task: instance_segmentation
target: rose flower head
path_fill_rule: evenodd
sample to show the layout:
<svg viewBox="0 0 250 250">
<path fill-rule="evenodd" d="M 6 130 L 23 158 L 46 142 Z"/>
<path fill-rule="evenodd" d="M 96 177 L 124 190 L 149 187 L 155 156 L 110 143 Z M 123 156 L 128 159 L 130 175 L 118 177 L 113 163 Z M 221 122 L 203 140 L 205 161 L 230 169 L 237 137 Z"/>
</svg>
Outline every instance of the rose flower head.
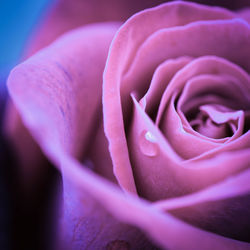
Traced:
<svg viewBox="0 0 250 250">
<path fill-rule="evenodd" d="M 152 249 L 158 248 L 166 249 L 250 249 L 250 163 L 249 159 L 250 147 L 250 39 L 249 12 L 234 12 L 221 8 L 179 1 L 175 1 L 136 13 L 122 25 L 118 23 L 101 23 L 88 25 L 65 34 L 56 41 L 15 68 L 10 75 L 8 82 L 9 92 L 26 126 L 50 161 L 56 166 L 62 175 L 63 191 L 62 214 L 59 220 L 59 246 L 68 249 Z"/>
</svg>

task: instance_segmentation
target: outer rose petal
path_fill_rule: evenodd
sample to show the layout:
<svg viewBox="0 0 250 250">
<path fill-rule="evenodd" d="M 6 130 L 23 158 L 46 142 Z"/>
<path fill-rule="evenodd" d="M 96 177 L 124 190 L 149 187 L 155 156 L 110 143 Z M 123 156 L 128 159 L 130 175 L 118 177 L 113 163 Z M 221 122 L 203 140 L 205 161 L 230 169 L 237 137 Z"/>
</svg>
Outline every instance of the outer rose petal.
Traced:
<svg viewBox="0 0 250 250">
<path fill-rule="evenodd" d="M 50 47 L 39 53 L 12 71 L 8 82 L 11 94 L 17 97 L 18 108 L 25 106 L 26 124 L 31 130 L 36 138 L 44 147 L 43 149 L 55 160 L 53 155 L 53 151 L 61 142 L 63 149 L 75 157 L 79 158 L 83 155 L 90 158 L 94 162 L 96 172 L 100 173 L 114 181 L 111 164 L 103 131 L 101 109 L 101 93 L 102 73 L 107 53 L 108 46 L 119 24 L 101 24 L 99 25 L 93 25 L 73 32 L 60 39 Z M 68 198 L 72 191 L 65 184 L 65 210 L 71 209 L 72 205 Z M 70 223 L 70 219 L 67 215 L 65 222 Z M 84 162 L 90 160 L 85 158 Z M 100 229 L 95 228 L 96 232 Z M 92 66 L 89 67 L 90 61 Z M 101 41 L 101 45 L 97 42 Z"/>
<path fill-rule="evenodd" d="M 15 103 L 26 109 L 26 119 L 28 119 L 29 127 L 35 126 L 40 121 L 40 132 L 36 131 L 35 137 L 41 141 L 50 139 L 52 142 L 58 138 L 62 141 L 61 134 L 64 136 L 62 143 L 65 147 L 66 151 L 79 158 L 87 149 L 95 120 L 99 119 L 101 95 L 101 77 L 107 53 L 107 49 L 114 32 L 119 25 L 110 23 L 107 30 L 104 25 L 90 25 L 83 30 L 79 29 L 75 31 L 70 35 L 66 35 L 48 48 L 40 52 L 33 58 L 28 60 L 13 70 L 9 78 L 8 83 L 11 95 L 16 95 Z M 89 42 L 89 39 L 95 40 L 102 39 L 102 46 Z M 43 112 L 39 113 L 32 113 L 37 109 L 36 105 L 44 107 Z M 55 126 L 54 131 L 49 129 L 49 124 Z M 21 83 L 30 84 L 24 89 Z M 35 96 L 35 103 L 28 101 L 33 99 L 32 96 Z M 89 60 L 93 66 L 89 67 Z M 45 118 L 50 117 L 48 121 Z M 58 110 L 60 114 L 58 117 Z"/>
</svg>

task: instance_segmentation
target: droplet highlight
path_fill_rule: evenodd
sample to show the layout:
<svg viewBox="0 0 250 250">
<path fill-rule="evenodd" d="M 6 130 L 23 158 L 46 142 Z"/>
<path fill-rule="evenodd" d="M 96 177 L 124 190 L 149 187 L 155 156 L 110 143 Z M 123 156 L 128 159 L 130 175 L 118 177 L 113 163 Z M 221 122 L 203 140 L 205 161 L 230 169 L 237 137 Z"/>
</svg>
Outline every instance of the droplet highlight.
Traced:
<svg viewBox="0 0 250 250">
<path fill-rule="evenodd" d="M 145 155 L 150 157 L 154 157 L 158 154 L 159 148 L 159 147 L 157 143 L 157 138 L 149 131 L 144 130 L 141 134 L 139 140 L 139 144 L 141 152 Z"/>
</svg>

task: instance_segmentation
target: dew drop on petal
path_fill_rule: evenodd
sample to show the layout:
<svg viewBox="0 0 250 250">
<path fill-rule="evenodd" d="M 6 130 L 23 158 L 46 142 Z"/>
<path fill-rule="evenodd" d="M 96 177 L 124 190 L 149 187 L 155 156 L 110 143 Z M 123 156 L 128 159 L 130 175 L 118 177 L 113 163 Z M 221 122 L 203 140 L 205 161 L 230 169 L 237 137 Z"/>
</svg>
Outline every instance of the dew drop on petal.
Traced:
<svg viewBox="0 0 250 250">
<path fill-rule="evenodd" d="M 158 154 L 159 146 L 158 146 L 156 137 L 149 131 L 144 130 L 141 134 L 139 140 L 139 146 L 142 153 L 147 156 L 152 157 L 156 156 Z"/>
</svg>

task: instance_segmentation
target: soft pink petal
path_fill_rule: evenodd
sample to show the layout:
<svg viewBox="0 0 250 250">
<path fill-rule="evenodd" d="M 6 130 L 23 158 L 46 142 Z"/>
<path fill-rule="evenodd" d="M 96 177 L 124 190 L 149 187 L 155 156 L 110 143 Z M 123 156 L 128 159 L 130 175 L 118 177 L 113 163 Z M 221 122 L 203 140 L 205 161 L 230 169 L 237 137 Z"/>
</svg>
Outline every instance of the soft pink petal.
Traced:
<svg viewBox="0 0 250 250">
<path fill-rule="evenodd" d="M 239 174 L 226 179 L 226 180 L 195 193 L 182 197 L 156 202 L 155 206 L 161 209 L 167 209 L 171 213 L 181 219 L 203 229 L 214 232 L 227 237 L 249 242 L 249 219 L 250 214 L 249 207 L 249 169 Z"/>
<path fill-rule="evenodd" d="M 243 74 L 243 77 L 237 78 L 241 73 L 238 74 L 236 73 L 237 69 L 234 69 L 235 73 L 231 75 L 221 74 L 222 73 L 214 74 L 203 74 L 195 76 L 191 76 L 193 77 L 187 81 L 182 92 L 179 100 L 177 106 L 178 111 L 186 112 L 188 103 L 197 97 L 201 96 L 204 97 L 207 95 L 215 95 L 222 98 L 220 102 L 229 108 L 237 110 L 237 109 L 242 108 L 247 109 L 249 104 L 248 103 L 248 90 L 248 81 L 250 80 L 246 73 Z"/>
<path fill-rule="evenodd" d="M 154 249 L 156 248 L 138 228 L 119 221 L 103 207 L 93 195 L 86 192 L 86 189 L 76 183 L 75 179 L 69 178 L 66 170 L 63 184 L 64 192 L 64 214 L 63 218 L 60 222 L 60 226 L 62 231 L 58 248 L 58 250 L 65 249 L 134 249 Z M 107 189 L 105 192 L 101 192 L 102 198 L 100 197 L 104 203 L 113 204 L 110 202 L 116 202 L 115 198 L 106 195 Z M 90 179 L 97 188 L 103 188 L 92 174 Z M 69 166 L 74 167 L 71 162 Z M 84 178 L 89 178 L 87 174 Z M 106 203 L 104 199 L 108 199 Z M 93 192 L 100 192 L 96 190 Z M 85 166 L 81 166 L 83 169 Z"/>
<path fill-rule="evenodd" d="M 239 174 L 228 178 L 223 181 L 216 184 L 210 186 L 198 192 L 183 196 L 165 200 L 158 201 L 152 204 L 153 206 L 159 209 L 164 210 L 169 210 L 178 208 L 185 207 L 199 203 L 210 201 L 214 201 L 229 198 L 236 197 L 240 195 L 249 194 L 250 190 L 250 184 L 249 180 L 250 176 L 250 170 L 246 170 Z"/>
<path fill-rule="evenodd" d="M 214 105 L 205 105 L 200 107 L 201 112 L 203 112 L 207 114 L 212 122 L 218 124 L 218 125 L 222 125 L 226 123 L 235 125 L 235 130 L 233 136 L 226 142 L 228 143 L 233 140 L 240 137 L 243 133 L 244 125 L 244 112 L 241 110 L 236 111 L 228 110 L 223 110 L 224 106 Z M 238 125 L 236 127 L 235 123 L 236 124 Z"/>
<path fill-rule="evenodd" d="M 75 31 L 70 34 L 66 35 L 48 48 L 40 52 L 34 57 L 28 60 L 13 70 L 9 78 L 8 83 L 11 95 L 15 95 L 15 102 L 19 108 L 25 108 L 25 122 L 31 129 L 39 124 L 40 129 L 34 134 L 37 140 L 44 144 L 43 140 L 56 140 L 63 135 L 63 142 L 68 151 L 79 158 L 87 149 L 93 124 L 97 121 L 101 111 L 101 95 L 102 73 L 107 53 L 108 46 L 112 37 L 118 26 L 117 24 L 100 25 L 92 25 Z M 102 41 L 100 47 L 95 41 Z M 37 107 L 42 108 L 40 112 L 36 112 Z M 91 61 L 91 67 L 89 67 L 89 61 Z M 90 39 L 95 42 L 91 44 Z M 25 83 L 25 88 L 21 85 Z M 55 127 L 52 130 L 50 126 Z"/>
<path fill-rule="evenodd" d="M 109 153 L 108 146 L 107 138 L 105 136 L 103 126 L 103 118 L 100 116 L 99 120 L 96 124 L 96 129 L 92 135 L 91 143 L 89 145 L 88 150 L 84 158 L 83 164 L 86 165 L 88 164 L 90 168 L 91 169 L 100 175 L 114 182 L 115 183 L 117 183 L 117 179 L 115 177 L 113 173 L 113 170 L 112 161 Z"/>
<path fill-rule="evenodd" d="M 191 58 L 185 57 L 181 57 L 174 60 L 168 60 L 160 65 L 159 65 L 154 74 L 150 85 L 149 88 L 144 96 L 140 101 L 141 105 L 143 105 L 144 108 L 146 112 L 153 115 L 152 112 L 157 113 L 158 106 L 159 106 L 162 95 L 169 82 L 170 82 L 172 78 L 178 71 L 179 70 L 189 62 L 190 62 Z"/>
</svg>

